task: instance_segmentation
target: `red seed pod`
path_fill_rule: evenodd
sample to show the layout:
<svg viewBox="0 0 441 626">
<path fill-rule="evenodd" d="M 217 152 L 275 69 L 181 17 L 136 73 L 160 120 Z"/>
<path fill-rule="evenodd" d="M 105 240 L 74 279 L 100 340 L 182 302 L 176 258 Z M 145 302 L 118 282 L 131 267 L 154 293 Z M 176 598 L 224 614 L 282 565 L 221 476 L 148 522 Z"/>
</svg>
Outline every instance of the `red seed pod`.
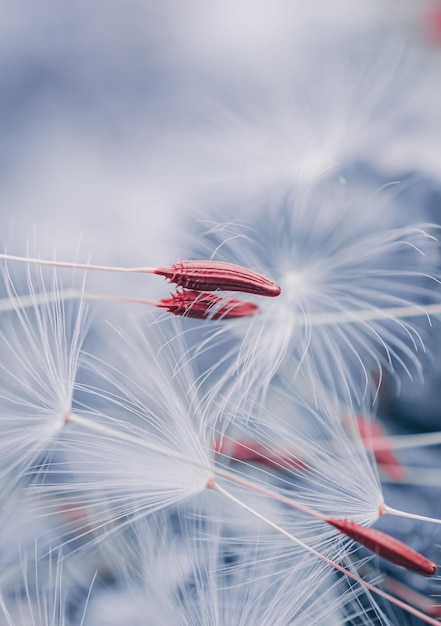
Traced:
<svg viewBox="0 0 441 626">
<path fill-rule="evenodd" d="M 235 299 L 225 299 L 214 294 L 184 289 L 182 291 L 171 294 L 170 298 L 160 300 L 158 306 L 177 316 L 182 316 L 200 319 L 226 319 L 242 317 L 256 314 L 259 310 L 256 304 Z"/>
<path fill-rule="evenodd" d="M 373 449 L 375 458 L 378 464 L 383 470 L 388 475 L 395 480 L 400 481 L 405 478 L 405 470 L 395 455 L 392 449 L 387 443 L 387 439 L 386 434 L 377 419 L 366 420 L 363 416 L 359 415 L 357 418 L 357 424 L 361 437 L 368 447 L 372 437 L 376 443 Z"/>
<path fill-rule="evenodd" d="M 302 470 L 307 468 L 306 464 L 292 454 L 286 453 L 285 454 L 277 453 L 252 440 L 245 440 L 235 441 L 226 437 L 215 442 L 214 449 L 216 453 L 229 457 L 233 460 L 248 463 L 252 463 L 256 462 L 276 470 L 281 470 L 286 469 L 291 471 L 296 470 Z"/>
<path fill-rule="evenodd" d="M 170 281 L 186 289 L 201 291 L 213 291 L 220 290 L 244 292 L 264 296 L 274 297 L 280 295 L 281 289 L 277 284 L 263 276 L 247 268 L 227 262 L 206 260 L 190 260 L 179 262 L 168 268 L 160 267 L 156 268 L 154 273 L 165 277 Z"/>
<path fill-rule="evenodd" d="M 414 572 L 427 577 L 432 577 L 436 572 L 436 564 L 412 549 L 404 543 L 389 535 L 380 531 L 362 526 L 352 521 L 326 518 L 326 522 L 332 525 L 342 533 L 364 546 L 379 556 L 395 564 L 403 567 L 410 571 Z"/>
</svg>

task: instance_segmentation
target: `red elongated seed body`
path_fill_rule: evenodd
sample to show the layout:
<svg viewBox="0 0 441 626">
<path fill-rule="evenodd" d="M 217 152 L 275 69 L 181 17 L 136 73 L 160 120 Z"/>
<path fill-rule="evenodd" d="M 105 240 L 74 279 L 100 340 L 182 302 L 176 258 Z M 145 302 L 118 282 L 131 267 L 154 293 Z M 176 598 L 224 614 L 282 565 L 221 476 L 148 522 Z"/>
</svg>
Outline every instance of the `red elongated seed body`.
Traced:
<svg viewBox="0 0 441 626">
<path fill-rule="evenodd" d="M 280 470 L 286 469 L 291 471 L 294 470 L 302 470 L 307 468 L 307 465 L 295 456 L 288 453 L 284 454 L 276 454 L 262 445 L 252 440 L 236 441 L 224 438 L 222 442 L 220 440 L 216 441 L 213 450 L 219 454 L 227 456 L 235 461 L 241 461 L 247 463 L 257 462 L 273 469 Z"/>
<path fill-rule="evenodd" d="M 391 577 L 383 576 L 383 584 L 398 597 L 406 602 L 415 606 L 421 611 L 438 618 L 441 617 L 441 606 L 429 598 Z"/>
<path fill-rule="evenodd" d="M 357 424 L 362 439 L 369 447 L 369 440 L 371 437 L 383 444 L 380 448 L 373 448 L 375 458 L 378 464 L 383 470 L 388 475 L 395 480 L 399 481 L 405 479 L 405 470 L 389 446 L 387 446 L 387 440 L 385 432 L 378 421 L 374 419 L 368 422 L 363 416 L 359 415 L 357 418 Z"/>
<path fill-rule="evenodd" d="M 169 267 L 157 267 L 153 273 L 163 276 L 172 282 L 186 289 L 201 291 L 213 291 L 220 290 L 244 292 L 264 296 L 274 297 L 280 295 L 281 289 L 276 283 L 252 270 L 235 264 L 220 261 L 200 260 L 189 260 L 176 263 Z"/>
<path fill-rule="evenodd" d="M 225 299 L 214 294 L 184 289 L 180 292 L 172 293 L 170 298 L 159 300 L 156 306 L 167 309 L 171 313 L 177 316 L 183 316 L 198 319 L 226 319 L 242 317 L 256 314 L 259 310 L 256 304 L 235 299 Z"/>
<path fill-rule="evenodd" d="M 436 572 L 436 564 L 397 539 L 387 534 L 380 531 L 362 526 L 352 521 L 326 518 L 326 522 L 337 528 L 342 533 L 364 546 L 379 556 L 395 564 L 403 567 L 410 571 L 414 572 L 427 577 L 433 576 Z"/>
</svg>

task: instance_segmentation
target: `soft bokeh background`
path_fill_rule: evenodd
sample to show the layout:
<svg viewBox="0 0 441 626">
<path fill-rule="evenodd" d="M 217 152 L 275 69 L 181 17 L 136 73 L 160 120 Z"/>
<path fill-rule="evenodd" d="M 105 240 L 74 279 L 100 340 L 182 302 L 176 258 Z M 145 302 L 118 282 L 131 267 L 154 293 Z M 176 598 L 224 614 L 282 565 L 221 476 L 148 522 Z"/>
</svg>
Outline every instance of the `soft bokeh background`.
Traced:
<svg viewBox="0 0 441 626">
<path fill-rule="evenodd" d="M 182 219 L 204 208 L 221 207 L 223 197 L 253 190 L 257 195 L 267 183 L 312 176 L 345 161 L 372 160 L 392 180 L 410 170 L 441 178 L 439 151 L 441 128 L 440 96 L 441 49 L 436 46 L 437 23 L 427 15 L 437 9 L 437 3 L 369 0 L 325 2 L 227 0 L 223 2 L 134 0 L 93 0 L 70 2 L 20 0 L 0 5 L 0 186 L 1 244 L 17 250 L 36 228 L 39 250 L 68 258 L 75 253 L 81 235 L 81 254 L 92 253 L 95 261 L 150 263 L 175 260 L 175 246 L 181 245 Z"/>
</svg>

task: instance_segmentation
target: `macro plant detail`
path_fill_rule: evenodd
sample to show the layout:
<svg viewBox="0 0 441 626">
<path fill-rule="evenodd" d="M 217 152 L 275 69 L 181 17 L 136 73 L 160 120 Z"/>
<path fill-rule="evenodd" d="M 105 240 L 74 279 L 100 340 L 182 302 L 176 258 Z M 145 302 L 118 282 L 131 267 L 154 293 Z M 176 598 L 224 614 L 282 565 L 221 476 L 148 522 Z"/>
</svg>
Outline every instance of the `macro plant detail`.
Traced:
<svg viewBox="0 0 441 626">
<path fill-rule="evenodd" d="M 32 519 L 54 517 L 60 549 L 69 550 L 77 535 L 85 547 L 99 545 L 143 517 L 154 516 L 208 490 L 219 493 L 234 509 L 241 508 L 274 531 L 273 541 L 291 541 L 297 549 L 313 556 L 359 585 L 359 592 L 377 595 L 402 608 L 403 603 L 357 573 L 354 557 L 360 545 L 377 555 L 412 572 L 431 577 L 437 572 L 435 563 L 391 535 L 366 527 L 385 513 L 413 516 L 408 512 L 395 511 L 384 504 L 369 443 L 370 436 L 379 437 L 379 431 L 354 414 L 349 404 L 336 413 L 337 400 L 331 394 L 327 403 L 324 388 L 312 395 L 300 387 L 292 390 L 284 377 L 270 382 L 262 404 L 252 418 L 245 406 L 231 416 L 225 403 L 205 394 L 207 379 L 201 388 L 193 375 L 183 327 L 163 318 L 133 318 L 129 329 L 119 330 L 117 325 L 97 333 L 98 344 L 109 348 L 88 352 L 82 345 L 86 343 L 84 312 L 87 295 L 84 278 L 75 298 L 65 298 L 57 268 L 35 268 L 26 272 L 26 292 L 21 294 L 8 267 L 3 271 L 11 305 L 4 322 L 3 341 L 10 354 L 2 377 L 4 447 L 18 453 L 12 442 L 26 435 L 19 465 L 5 457 L 4 484 L 19 489 L 21 468 L 22 496 L 29 501 Z M 284 508 L 282 521 L 271 519 L 249 503 L 249 498 L 257 496 Z M 325 528 L 331 526 L 347 538 L 343 554 L 340 542 Z M 7 419 L 9 405 L 25 411 L 21 419 Z M 27 376 L 29 390 L 36 390 L 25 402 L 20 386 Z M 193 292 L 212 303 L 217 293 Z M 381 433 L 380 443 L 387 452 L 387 438 Z M 419 616 L 424 613 L 404 603 L 408 610 Z M 45 398 L 59 398 L 53 409 Z M 68 520 L 74 514 L 74 537 Z M 68 271 L 88 271 L 82 265 Z M 35 429 L 33 415 L 41 415 Z M 221 316 L 211 315 L 212 325 Z"/>
<path fill-rule="evenodd" d="M 425 317 L 424 301 L 429 305 L 437 298 L 439 279 L 438 227 L 430 223 L 386 228 L 382 222 L 372 221 L 369 226 L 353 205 L 349 189 L 343 197 L 338 196 L 339 182 L 318 180 L 314 186 L 302 184 L 266 202 L 262 210 L 253 214 L 253 225 L 244 227 L 230 223 L 213 228 L 203 233 L 203 251 L 231 262 L 249 263 L 264 273 L 270 271 L 282 287 L 277 307 L 262 301 L 260 315 L 253 320 L 243 333 L 236 353 L 232 347 L 231 384 L 239 386 L 243 380 L 264 392 L 276 372 L 294 382 L 299 373 L 306 376 L 314 394 L 334 395 L 339 401 L 359 405 L 369 393 L 374 397 L 384 374 L 418 376 L 419 364 L 416 351 L 424 351 L 424 345 L 417 326 L 411 324 L 412 316 Z M 233 326 L 222 331 L 238 335 Z"/>
<path fill-rule="evenodd" d="M 4 254 L 0 254 L 0 258 L 8 260 L 31 263 L 55 267 L 68 267 L 78 269 L 128 273 L 155 274 L 162 276 L 182 288 L 169 298 L 157 300 L 139 299 L 114 296 L 114 299 L 137 302 L 165 309 L 174 315 L 190 317 L 198 319 L 226 319 L 254 315 L 259 311 L 256 304 L 235 299 L 224 299 L 219 295 L 210 292 L 223 290 L 244 292 L 264 296 L 274 297 L 280 295 L 280 287 L 272 281 L 249 269 L 230 263 L 203 260 L 183 261 L 173 265 L 169 268 L 162 267 L 154 268 L 120 268 L 34 259 Z M 112 296 L 101 296 L 105 299 Z"/>
<path fill-rule="evenodd" d="M 129 0 L 102 6 L 94 0 L 66 4 L 43 0 L 36 8 L 5 5 L 0 22 L 0 198 L 2 229 L 0 261 L 0 626 L 412 626 L 441 624 L 441 471 L 439 409 L 441 334 L 441 245 L 440 93 L 439 2 L 396 3 L 373 0 L 322 2 L 262 2 L 178 3 Z"/>
</svg>

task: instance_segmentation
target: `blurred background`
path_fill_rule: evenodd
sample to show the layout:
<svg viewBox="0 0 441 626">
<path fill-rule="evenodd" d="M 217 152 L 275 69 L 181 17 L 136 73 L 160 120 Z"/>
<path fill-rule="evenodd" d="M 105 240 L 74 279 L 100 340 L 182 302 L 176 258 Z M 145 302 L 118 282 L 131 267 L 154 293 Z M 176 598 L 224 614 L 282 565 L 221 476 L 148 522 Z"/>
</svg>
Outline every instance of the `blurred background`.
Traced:
<svg viewBox="0 0 441 626">
<path fill-rule="evenodd" d="M 81 236 L 81 254 L 92 254 L 95 262 L 117 261 L 144 264 L 175 260 L 175 248 L 180 246 L 183 220 L 222 206 L 223 199 L 252 191 L 256 194 L 279 181 L 316 176 L 329 169 L 362 162 L 379 170 L 379 184 L 413 173 L 429 178 L 436 189 L 441 175 L 439 152 L 441 129 L 441 6 L 437 1 L 370 0 L 325 2 L 227 0 L 208 4 L 200 0 L 169 1 L 143 0 L 80 0 L 69 2 L 21 0 L 0 5 L 0 191 L 1 243 L 12 251 L 36 235 L 39 251 L 69 258 L 75 253 Z"/>
</svg>

